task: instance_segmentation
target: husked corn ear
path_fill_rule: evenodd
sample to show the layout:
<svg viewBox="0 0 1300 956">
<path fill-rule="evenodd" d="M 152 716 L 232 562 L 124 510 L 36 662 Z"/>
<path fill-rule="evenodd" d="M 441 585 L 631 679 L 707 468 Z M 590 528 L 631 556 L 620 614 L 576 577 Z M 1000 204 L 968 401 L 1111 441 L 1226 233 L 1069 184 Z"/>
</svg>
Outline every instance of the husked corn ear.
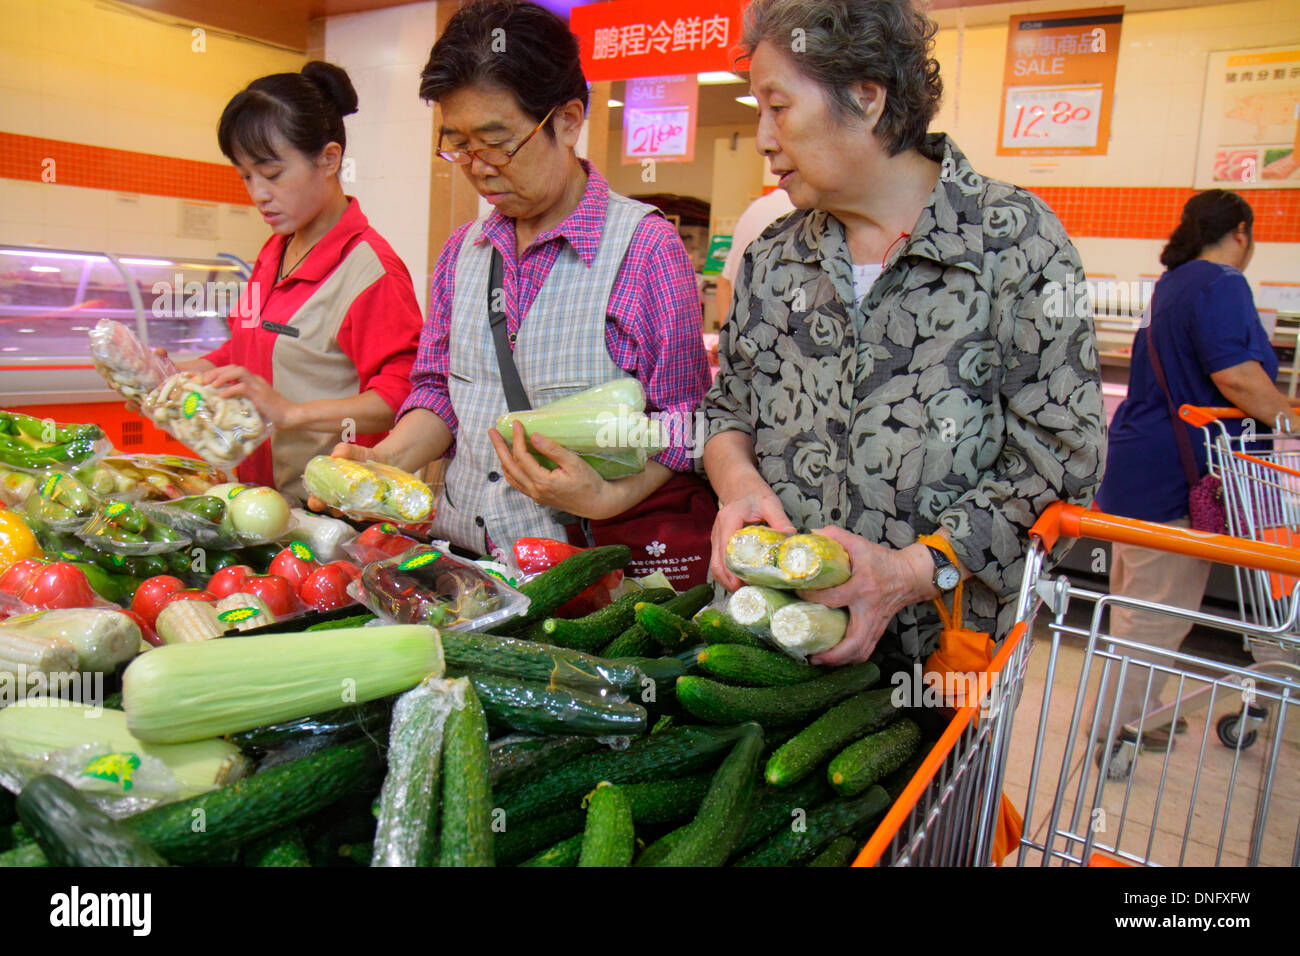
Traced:
<svg viewBox="0 0 1300 956">
<path fill-rule="evenodd" d="M 762 525 L 744 527 L 733 534 L 726 545 L 726 563 L 728 568 L 746 583 L 771 587 L 786 587 L 785 578 L 777 563 L 777 552 L 780 544 L 790 535 Z"/>
<path fill-rule="evenodd" d="M 218 613 L 214 606 L 206 601 L 196 600 L 176 600 L 166 605 L 158 615 L 155 629 L 166 645 L 210 640 L 221 636 L 226 628 L 218 618 Z"/>
<path fill-rule="evenodd" d="M 275 623 L 276 618 L 264 601 L 259 596 L 237 592 L 231 594 L 217 602 L 215 607 L 218 624 L 227 630 L 233 628 L 243 631 L 265 626 Z"/>
<path fill-rule="evenodd" d="M 850 560 L 847 552 L 836 540 L 820 535 L 808 533 L 794 535 L 782 541 L 777 550 L 776 562 L 791 588 L 808 590 L 835 587 L 847 581 L 850 576 Z"/>
<path fill-rule="evenodd" d="M 801 657 L 826 651 L 837 645 L 843 639 L 848 623 L 848 614 L 841 609 L 808 602 L 795 602 L 779 609 L 771 616 L 771 637 L 784 649 L 795 656 Z"/>
<path fill-rule="evenodd" d="M 344 513 L 382 517 L 401 522 L 418 523 L 426 520 L 433 509 L 433 495 L 428 486 L 413 475 L 393 466 L 373 461 L 361 462 L 321 455 L 310 460 L 304 471 L 304 482 L 309 492 Z"/>
<path fill-rule="evenodd" d="M 764 632 L 770 632 L 771 615 L 781 608 L 797 600 L 795 596 L 787 592 L 754 585 L 748 585 L 738 589 L 730 598 L 727 605 L 727 614 L 738 624 Z"/>
<path fill-rule="evenodd" d="M 150 743 L 177 743 L 224 735 L 282 721 L 292 720 L 408 690 L 430 675 L 442 675 L 444 667 L 441 643 L 437 631 L 424 625 L 398 625 L 383 627 L 343 628 L 332 631 L 262 635 L 158 647 L 129 664 L 123 679 L 123 702 L 132 734 Z"/>
<path fill-rule="evenodd" d="M 15 681 L 22 674 L 37 674 L 66 673 L 76 671 L 78 658 L 76 648 L 66 641 L 53 637 L 40 637 L 23 633 L 11 628 L 0 627 L 0 674 L 8 673 Z"/>
<path fill-rule="evenodd" d="M 44 698 L 28 698 L 0 711 L 0 746 L 31 766 L 58 751 L 89 744 L 103 745 L 106 753 L 131 753 L 155 758 L 167 766 L 177 783 L 181 797 L 188 797 L 237 780 L 246 774 L 250 765 L 237 746 L 225 740 L 210 739 L 181 744 L 147 744 L 130 735 L 124 712 L 107 708 L 94 708 L 66 701 L 51 702 Z"/>
</svg>

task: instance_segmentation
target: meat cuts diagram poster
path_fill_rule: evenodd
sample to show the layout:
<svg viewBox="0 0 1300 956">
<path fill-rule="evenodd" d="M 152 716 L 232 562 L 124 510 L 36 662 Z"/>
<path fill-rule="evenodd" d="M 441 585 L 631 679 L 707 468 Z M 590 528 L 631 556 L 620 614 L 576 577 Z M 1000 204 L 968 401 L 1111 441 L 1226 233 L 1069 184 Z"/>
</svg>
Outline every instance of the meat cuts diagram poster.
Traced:
<svg viewBox="0 0 1300 956">
<path fill-rule="evenodd" d="M 1300 46 L 1213 52 L 1209 54 L 1196 177 L 1196 188 L 1300 188 Z"/>
</svg>

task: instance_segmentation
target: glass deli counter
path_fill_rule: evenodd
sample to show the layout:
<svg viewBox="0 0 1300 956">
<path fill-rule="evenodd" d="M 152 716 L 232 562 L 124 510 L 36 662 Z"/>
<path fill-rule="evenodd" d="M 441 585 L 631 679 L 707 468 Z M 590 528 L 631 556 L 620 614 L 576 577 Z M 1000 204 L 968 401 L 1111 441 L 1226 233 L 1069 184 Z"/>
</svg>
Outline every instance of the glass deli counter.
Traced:
<svg viewBox="0 0 1300 956">
<path fill-rule="evenodd" d="M 123 256 L 115 254 L 0 245 L 0 406 L 60 421 L 99 423 L 116 446 L 125 451 L 184 452 L 184 448 L 136 414 L 126 411 L 122 400 L 95 371 L 90 357 L 88 332 L 102 317 L 118 321 L 133 329 L 146 347 L 163 347 L 178 361 L 201 355 L 220 345 L 229 336 L 225 316 L 238 300 L 252 269 L 237 257 L 224 254 L 215 259 Z"/>
</svg>

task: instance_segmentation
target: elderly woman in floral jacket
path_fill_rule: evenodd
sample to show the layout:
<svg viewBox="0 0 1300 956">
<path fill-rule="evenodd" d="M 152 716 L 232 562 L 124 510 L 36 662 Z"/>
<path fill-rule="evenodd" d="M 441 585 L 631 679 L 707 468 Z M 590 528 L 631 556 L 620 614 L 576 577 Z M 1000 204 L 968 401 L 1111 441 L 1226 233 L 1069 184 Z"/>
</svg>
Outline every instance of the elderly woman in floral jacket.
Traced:
<svg viewBox="0 0 1300 956">
<path fill-rule="evenodd" d="M 1005 637 L 1012 621 L 1030 525 L 1051 501 L 1090 504 L 1104 466 L 1105 432 L 1096 341 L 1090 313 L 1072 294 L 1084 281 L 1080 258 L 1054 214 L 1035 195 L 976 173 L 949 136 L 925 133 L 937 109 L 942 86 L 931 51 L 936 27 L 905 0 L 754 0 L 747 9 L 744 39 L 759 111 L 758 144 L 797 209 L 765 230 L 746 253 L 719 346 L 720 371 L 703 405 L 707 426 L 704 464 L 722 506 L 714 528 L 712 572 L 730 590 L 741 584 L 723 563 L 725 542 L 743 524 L 761 522 L 783 530 L 817 530 L 843 543 L 853 562 L 848 583 L 806 597 L 851 611 L 846 639 L 814 660 L 833 665 L 865 660 L 887 633 L 885 648 L 911 661 L 924 659 L 938 644 L 941 622 L 932 600 L 963 580 L 963 626 Z"/>
</svg>

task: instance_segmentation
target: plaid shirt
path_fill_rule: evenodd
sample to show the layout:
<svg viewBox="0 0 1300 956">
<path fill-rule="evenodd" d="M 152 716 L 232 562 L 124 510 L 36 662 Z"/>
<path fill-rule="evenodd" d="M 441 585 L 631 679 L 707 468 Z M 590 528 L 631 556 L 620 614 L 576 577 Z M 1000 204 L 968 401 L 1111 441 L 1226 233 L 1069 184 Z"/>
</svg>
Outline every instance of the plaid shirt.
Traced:
<svg viewBox="0 0 1300 956">
<path fill-rule="evenodd" d="M 688 422 L 708 389 L 710 379 L 702 340 L 700 307 L 692 264 L 673 226 L 660 216 L 650 215 L 638 225 L 613 286 L 607 310 L 606 345 L 612 361 L 644 385 L 648 410 L 668 413 Z M 522 316 L 526 316 L 567 241 L 588 268 L 595 259 L 608 202 L 609 185 L 602 175 L 583 159 L 589 182 L 575 210 L 561 224 L 540 234 L 520 259 L 516 254 L 515 222 L 494 210 L 486 220 L 480 242 L 489 241 L 503 254 L 505 306 L 509 331 L 517 334 Z M 456 434 L 458 421 L 448 393 L 448 344 L 457 258 L 470 222 L 456 230 L 443 248 L 435 268 L 428 311 L 412 376 L 412 390 L 398 416 L 416 407 L 432 410 Z M 674 471 L 690 471 L 693 466 L 688 448 L 675 445 L 655 458 Z"/>
</svg>

